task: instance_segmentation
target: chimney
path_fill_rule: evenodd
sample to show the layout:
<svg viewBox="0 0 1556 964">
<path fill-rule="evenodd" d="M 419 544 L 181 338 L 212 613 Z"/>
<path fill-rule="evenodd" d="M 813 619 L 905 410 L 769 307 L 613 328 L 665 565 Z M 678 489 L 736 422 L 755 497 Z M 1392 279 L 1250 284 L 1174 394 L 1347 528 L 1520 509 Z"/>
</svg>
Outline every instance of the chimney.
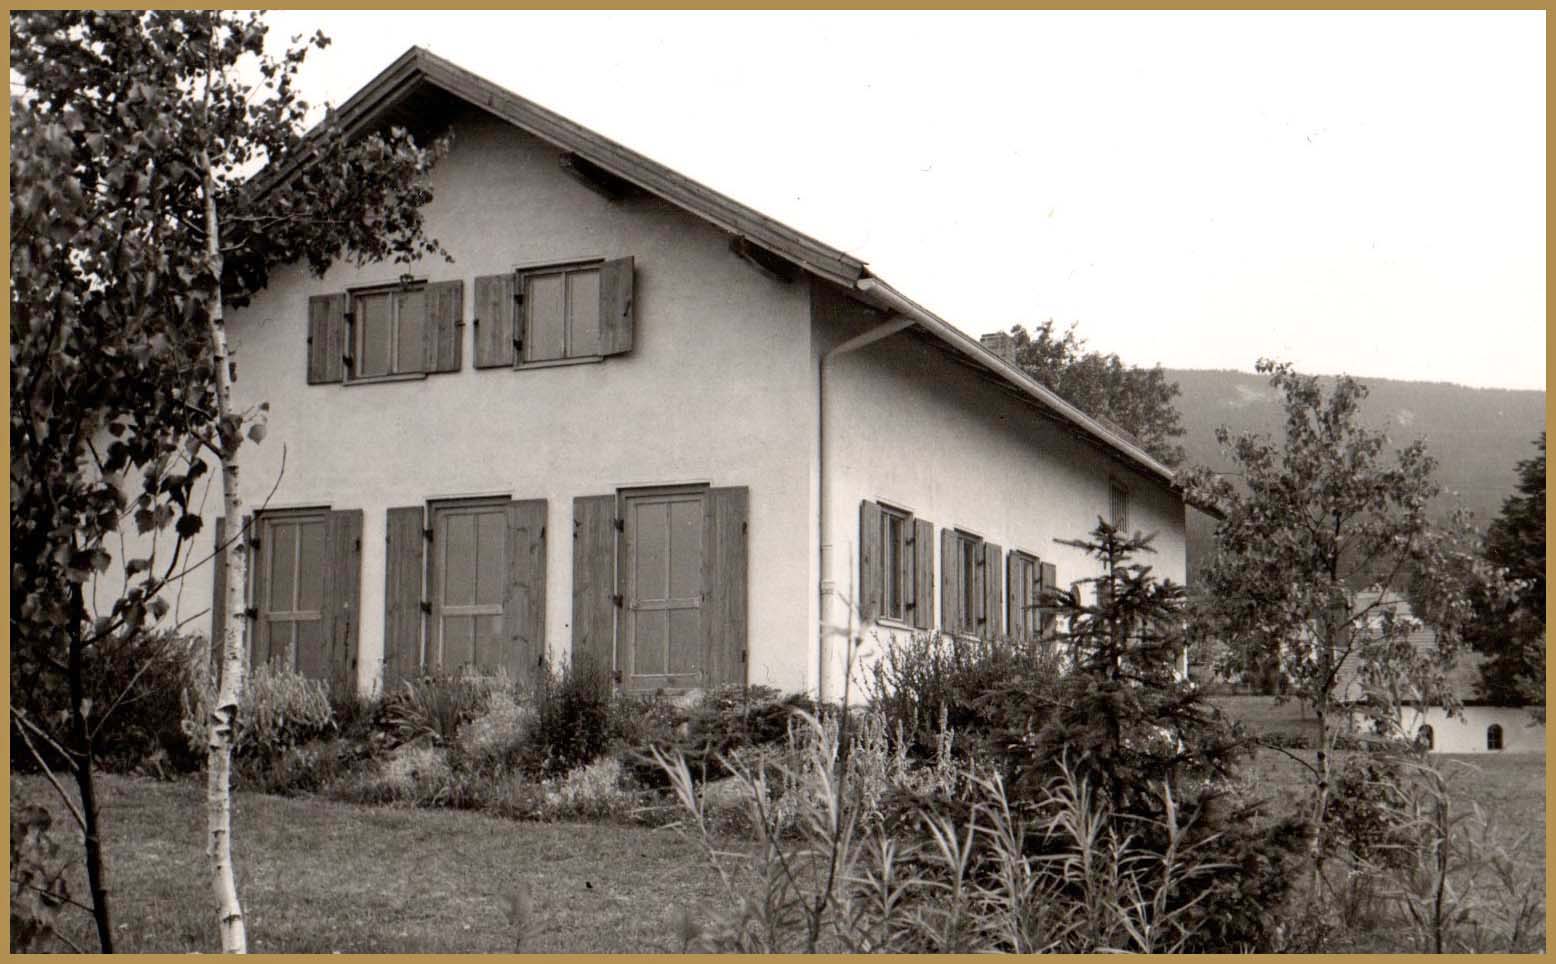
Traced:
<svg viewBox="0 0 1556 964">
<path fill-rule="evenodd" d="M 984 334 L 979 338 L 983 346 L 1011 365 L 1016 365 L 1015 343 L 1009 332 L 998 331 Z"/>
</svg>

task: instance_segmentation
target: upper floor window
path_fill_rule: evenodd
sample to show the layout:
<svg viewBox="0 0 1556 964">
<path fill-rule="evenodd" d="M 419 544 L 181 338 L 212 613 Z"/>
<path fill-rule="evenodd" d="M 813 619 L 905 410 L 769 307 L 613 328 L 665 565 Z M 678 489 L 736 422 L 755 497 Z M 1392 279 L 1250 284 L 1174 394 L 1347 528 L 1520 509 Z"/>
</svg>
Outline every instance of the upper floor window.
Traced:
<svg viewBox="0 0 1556 964">
<path fill-rule="evenodd" d="M 1109 522 L 1113 527 L 1121 532 L 1129 532 L 1129 489 L 1117 480 L 1109 480 Z"/>
<path fill-rule="evenodd" d="M 424 283 L 351 292 L 352 321 L 350 326 L 352 341 L 350 355 L 355 361 L 347 373 L 352 378 L 369 378 L 425 371 L 425 331 L 427 320 L 427 297 Z"/>
<path fill-rule="evenodd" d="M 406 279 L 399 282 L 310 297 L 308 301 L 307 380 L 309 384 L 370 381 L 380 379 L 457 371 L 461 367 L 463 316 L 463 281 L 431 282 Z"/>
<path fill-rule="evenodd" d="M 526 267 L 504 274 L 475 278 L 475 368 L 537 366 L 601 358 L 630 351 L 634 340 L 634 258 L 613 260 L 579 261 Z"/>
</svg>

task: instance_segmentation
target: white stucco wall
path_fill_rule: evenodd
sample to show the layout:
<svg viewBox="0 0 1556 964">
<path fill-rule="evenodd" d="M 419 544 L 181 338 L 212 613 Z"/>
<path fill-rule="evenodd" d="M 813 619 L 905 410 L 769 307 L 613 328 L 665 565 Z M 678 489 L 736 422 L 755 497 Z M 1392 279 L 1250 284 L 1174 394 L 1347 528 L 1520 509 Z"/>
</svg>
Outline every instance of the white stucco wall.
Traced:
<svg viewBox="0 0 1556 964">
<path fill-rule="evenodd" d="M 1491 706 L 1465 706 L 1462 718 L 1449 718 L 1441 708 L 1431 707 L 1424 708 L 1406 707 L 1401 715 L 1403 734 L 1415 735 L 1424 724 L 1433 728 L 1435 753 L 1487 753 L 1487 728 L 1494 724 L 1501 725 L 1503 733 L 1503 752 L 1518 753 L 1545 752 L 1545 726 L 1534 721 L 1529 709 Z"/>
<path fill-rule="evenodd" d="M 632 486 L 703 482 L 750 488 L 749 569 L 749 679 L 790 689 L 807 686 L 815 624 L 810 457 L 815 430 L 802 413 L 810 390 L 808 285 L 777 283 L 729 253 L 728 236 L 664 202 L 647 198 L 611 203 L 560 170 L 558 151 L 498 120 L 474 111 L 456 125 L 451 153 L 434 171 L 435 200 L 425 211 L 428 229 L 457 260 L 401 266 L 337 264 L 320 280 L 298 267 L 277 271 L 268 289 L 231 317 L 239 405 L 271 402 L 268 437 L 242 451 L 242 492 L 247 512 L 262 504 L 286 462 L 271 508 L 322 505 L 364 509 L 359 684 L 371 688 L 380 673 L 383 648 L 386 509 L 445 497 L 500 494 L 548 500 L 546 636 L 553 657 L 571 653 L 572 499 Z M 540 262 L 630 256 L 636 258 L 636 331 L 633 351 L 598 363 L 536 370 L 473 369 L 471 335 L 474 278 Z M 463 369 L 421 380 L 357 385 L 306 385 L 307 296 L 393 280 L 406 271 L 431 281 L 464 280 Z M 196 578 L 182 599 L 185 612 L 209 605 L 209 573 Z M 207 505 L 210 526 L 220 508 L 214 489 Z"/>
<path fill-rule="evenodd" d="M 1084 538 L 1109 510 L 1109 479 L 1117 479 L 1129 488 L 1129 527 L 1157 535 L 1154 554 L 1140 559 L 1160 576 L 1183 584 L 1186 574 L 1184 504 L 1165 487 L 1069 434 L 1027 402 L 994 385 L 909 334 L 900 333 L 835 359 L 829 364 L 825 392 L 825 470 L 828 481 L 827 534 L 831 571 L 838 595 L 825 616 L 834 641 L 846 625 L 864 638 L 866 655 L 899 631 L 888 624 L 861 626 L 842 601 L 853 596 L 858 579 L 859 508 L 862 500 L 884 501 L 911 511 L 936 526 L 936 627 L 944 606 L 939 596 L 939 532 L 948 527 L 965 529 L 1007 549 L 1022 549 L 1056 565 L 1060 586 L 1100 573 L 1100 567 L 1079 550 L 1057 542 Z M 819 283 L 814 308 L 815 350 L 818 354 L 884 320 L 859 308 Z M 841 680 L 844 647 L 830 646 L 828 679 Z"/>
</svg>

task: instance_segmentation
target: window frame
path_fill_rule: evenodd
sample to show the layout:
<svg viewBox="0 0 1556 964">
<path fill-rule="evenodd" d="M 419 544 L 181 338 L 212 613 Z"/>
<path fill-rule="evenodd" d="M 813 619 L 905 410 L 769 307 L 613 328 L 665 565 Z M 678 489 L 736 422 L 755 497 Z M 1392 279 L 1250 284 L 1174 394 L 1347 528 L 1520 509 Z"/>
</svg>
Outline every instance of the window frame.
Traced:
<svg viewBox="0 0 1556 964">
<path fill-rule="evenodd" d="M 506 586 L 514 562 L 508 558 L 507 531 L 507 507 L 514 501 L 509 495 L 491 495 L 429 500 L 426 504 L 425 524 L 431 536 L 425 561 L 427 617 L 422 642 L 421 668 L 425 672 L 437 669 L 446 672 L 465 671 L 465 666 L 450 668 L 445 663 L 446 646 L 442 631 L 442 618 L 446 609 L 440 577 L 445 573 L 446 537 L 440 535 L 440 522 L 452 514 L 457 514 L 464 510 L 499 510 L 503 515 L 504 554 L 498 577 L 503 588 L 503 599 L 496 604 L 496 615 L 503 617 L 505 635 L 509 628 L 506 624 Z M 476 617 L 495 614 L 488 612 L 460 612 L 453 615 Z M 473 608 L 489 610 L 491 603 L 484 607 L 478 603 Z M 472 657 L 476 654 L 472 632 Z"/>
<path fill-rule="evenodd" d="M 1430 752 L 1435 750 L 1435 730 L 1430 724 L 1424 723 L 1417 729 L 1416 740 L 1417 743 L 1423 745 L 1424 749 Z"/>
<path fill-rule="evenodd" d="M 1486 730 L 1486 749 L 1490 752 L 1499 752 L 1505 750 L 1505 731 L 1499 723 L 1490 723 Z"/>
<path fill-rule="evenodd" d="M 913 607 L 916 603 L 916 581 L 917 573 L 913 532 L 916 518 L 913 513 L 892 504 L 877 501 L 880 517 L 881 572 L 882 576 L 880 620 L 907 626 L 911 620 Z M 893 577 L 896 581 L 897 598 L 894 610 L 891 595 Z M 891 539 L 891 528 L 894 521 L 897 526 L 897 538 Z"/>
<path fill-rule="evenodd" d="M 1117 530 L 1122 533 L 1127 533 L 1131 530 L 1129 524 L 1130 508 L 1130 488 L 1122 481 L 1116 477 L 1109 477 L 1108 483 L 1109 493 L 1109 523 Z"/>
<path fill-rule="evenodd" d="M 989 617 L 986 612 L 987 572 L 985 546 L 987 540 L 973 532 L 953 526 L 951 530 L 954 547 L 954 559 L 958 568 L 957 580 L 959 593 L 958 606 L 961 624 L 951 628 L 954 634 L 981 637 L 982 627 Z"/>
<path fill-rule="evenodd" d="M 1036 642 L 1042 639 L 1042 594 L 1040 588 L 1033 590 L 1033 586 L 1041 581 L 1040 559 L 1034 554 L 1021 549 L 1010 549 L 1010 555 L 1017 564 L 1008 575 L 1006 579 L 1014 579 L 1019 567 L 1023 575 L 1020 584 L 1023 588 L 1014 601 L 1019 603 L 1019 612 L 1008 612 L 1006 616 L 1006 632 L 1010 637 L 1021 641 Z"/>
<path fill-rule="evenodd" d="M 572 274 L 591 271 L 599 278 L 603 265 L 609 260 L 604 257 L 590 257 L 538 263 L 518 266 L 513 271 L 517 308 L 514 326 L 518 333 L 519 346 L 514 359 L 514 369 L 521 370 L 568 366 L 601 362 L 606 357 L 601 344 L 597 340 L 595 353 L 589 354 L 572 354 L 568 343 L 572 326 L 565 314 L 570 303 L 566 296 L 568 279 Z M 532 300 L 529 294 L 529 282 L 534 276 L 562 275 L 564 288 L 563 349 L 563 355 L 557 358 L 533 359 L 528 357 L 534 342 L 531 316 Z"/>
<path fill-rule="evenodd" d="M 347 362 L 343 367 L 343 384 L 365 384 L 426 379 L 430 365 L 426 355 L 426 327 L 431 321 L 430 302 L 428 297 L 429 281 L 424 277 L 414 277 L 347 289 Z M 359 305 L 362 299 L 387 294 L 391 312 L 389 348 L 390 371 L 374 375 L 359 375 L 365 348 L 365 326 L 361 323 Z M 420 367 L 413 370 L 397 370 L 400 345 L 400 299 L 393 296 L 420 290 L 423 294 L 422 338 L 423 346 Z"/>
<path fill-rule="evenodd" d="M 646 693 L 662 690 L 669 693 L 681 693 L 698 688 L 707 682 L 711 669 L 706 663 L 706 652 L 699 651 L 697 673 L 637 673 L 636 626 L 629 627 L 630 611 L 638 600 L 638 572 L 634 567 L 634 546 L 629 545 L 628 517 L 635 503 L 656 500 L 696 500 L 706 520 L 708 502 L 714 490 L 710 482 L 700 481 L 691 483 L 617 487 L 615 494 L 615 518 L 622 521 L 615 539 L 615 576 L 613 590 L 619 600 L 614 638 L 613 679 L 626 692 Z M 702 636 L 706 636 L 709 619 L 716 615 L 708 608 L 706 598 L 700 598 L 697 607 Z M 705 553 L 708 534 L 704 527 L 699 551 L 702 555 L 701 566 L 705 570 L 709 562 Z M 646 678 L 659 679 L 658 685 L 644 686 L 639 682 Z M 672 682 L 677 676 L 696 677 L 681 685 Z M 627 660 L 629 643 L 632 647 L 630 667 Z M 706 589 L 699 585 L 699 597 Z"/>
<path fill-rule="evenodd" d="M 267 654 L 266 664 L 275 664 L 273 629 L 269 628 L 276 620 L 269 610 L 274 545 L 273 526 L 279 523 L 303 524 L 315 522 L 324 528 L 325 540 L 321 546 L 319 569 L 321 582 L 319 608 L 314 618 L 320 623 L 321 633 L 328 628 L 327 568 L 331 565 L 329 535 L 330 505 L 268 508 L 255 513 L 250 524 L 254 528 L 249 542 L 257 544 L 256 558 L 249 568 L 246 590 L 247 602 L 253 617 L 253 632 L 256 639 L 264 632 Z M 291 581 L 294 602 L 300 591 L 301 539 L 294 544 Z M 298 672 L 295 638 L 289 638 L 289 660 L 286 666 L 287 671 Z M 280 621 L 289 627 L 303 621 L 297 614 L 309 611 L 290 609 Z M 251 645 L 248 657 L 249 671 L 255 670 L 258 647 Z M 321 640 L 321 646 L 328 648 L 328 640 Z"/>
</svg>

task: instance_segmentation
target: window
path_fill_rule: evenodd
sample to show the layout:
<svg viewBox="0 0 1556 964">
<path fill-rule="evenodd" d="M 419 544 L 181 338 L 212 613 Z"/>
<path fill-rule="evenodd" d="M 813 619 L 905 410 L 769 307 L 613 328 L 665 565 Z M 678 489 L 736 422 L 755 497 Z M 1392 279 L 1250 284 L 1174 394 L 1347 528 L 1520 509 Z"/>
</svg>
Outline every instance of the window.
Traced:
<svg viewBox="0 0 1556 964">
<path fill-rule="evenodd" d="M 1500 724 L 1492 724 L 1487 728 L 1486 735 L 1487 750 L 1492 751 L 1499 751 L 1504 748 L 1503 735 L 1503 729 Z"/>
<path fill-rule="evenodd" d="M 539 366 L 602 358 L 632 350 L 634 323 L 634 259 L 580 261 L 524 268 L 507 274 L 475 278 L 475 368 Z"/>
<path fill-rule="evenodd" d="M 1109 522 L 1113 527 L 1121 532 L 1129 532 L 1129 490 L 1121 483 L 1116 480 L 1110 480 L 1109 485 L 1110 502 L 1109 507 Z"/>
<path fill-rule="evenodd" d="M 1022 641 L 1034 641 L 1040 638 L 1042 631 L 1042 593 L 1041 568 L 1038 559 L 1027 553 L 1014 550 L 1007 554 L 1006 584 L 1007 588 L 1007 632 L 1014 639 Z"/>
<path fill-rule="evenodd" d="M 1429 751 L 1435 749 L 1435 735 L 1433 727 L 1428 724 L 1423 724 L 1418 730 L 1416 740 L 1421 747 Z"/>
<path fill-rule="evenodd" d="M 422 374 L 458 371 L 461 365 L 463 314 L 463 281 L 436 282 L 404 281 L 309 298 L 308 384 L 363 382 Z"/>
<path fill-rule="evenodd" d="M 861 502 L 860 542 L 860 611 L 864 619 L 887 619 L 911 624 L 916 628 L 929 629 L 932 623 L 933 593 L 933 526 L 904 509 L 868 500 Z"/>
<path fill-rule="evenodd" d="M 354 361 L 349 374 L 353 378 L 369 378 L 420 372 L 424 370 L 424 328 L 426 321 L 427 298 L 424 284 L 352 292 L 351 355 Z"/>
<path fill-rule="evenodd" d="M 320 509 L 268 511 L 246 522 L 253 562 L 248 589 L 254 631 L 249 656 L 252 666 L 268 665 L 321 680 L 347 676 L 355 666 L 362 513 L 358 510 L 335 511 Z M 225 586 L 223 568 L 218 566 L 217 592 L 213 602 L 213 639 L 219 639 L 225 616 Z M 225 523 L 218 518 L 216 536 L 219 542 L 225 539 Z"/>
<path fill-rule="evenodd" d="M 942 532 L 942 562 L 944 574 L 942 585 L 942 630 L 991 640 L 1000 634 L 1002 602 L 1000 571 L 1001 548 L 974 534 L 960 530 L 947 529 Z"/>
<path fill-rule="evenodd" d="M 544 655 L 546 500 L 478 499 L 391 508 L 387 514 L 384 683 L 386 687 L 434 668 L 492 674 L 502 669 L 517 680 L 526 680 Z"/>
</svg>

